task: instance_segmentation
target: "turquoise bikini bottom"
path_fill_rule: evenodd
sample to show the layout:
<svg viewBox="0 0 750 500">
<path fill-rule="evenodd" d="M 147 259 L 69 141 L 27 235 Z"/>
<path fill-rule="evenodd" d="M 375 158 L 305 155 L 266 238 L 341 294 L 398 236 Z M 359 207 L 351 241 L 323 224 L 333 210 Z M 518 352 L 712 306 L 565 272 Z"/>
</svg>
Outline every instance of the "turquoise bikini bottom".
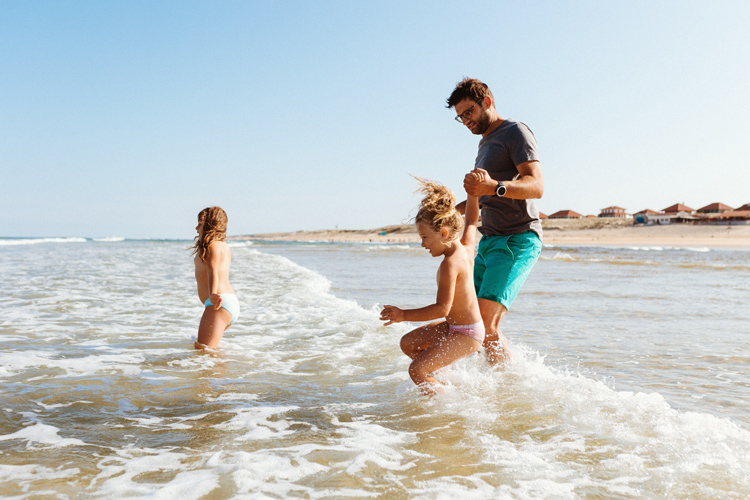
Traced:
<svg viewBox="0 0 750 500">
<path fill-rule="evenodd" d="M 229 312 L 231 316 L 231 320 L 228 325 L 232 325 L 239 316 L 240 311 L 240 307 L 239 302 L 236 295 L 231 293 L 223 293 L 218 295 L 222 298 L 222 303 L 221 307 L 225 309 Z M 210 301 L 210 298 L 207 298 L 203 305 L 206 307 L 213 305 Z"/>
</svg>

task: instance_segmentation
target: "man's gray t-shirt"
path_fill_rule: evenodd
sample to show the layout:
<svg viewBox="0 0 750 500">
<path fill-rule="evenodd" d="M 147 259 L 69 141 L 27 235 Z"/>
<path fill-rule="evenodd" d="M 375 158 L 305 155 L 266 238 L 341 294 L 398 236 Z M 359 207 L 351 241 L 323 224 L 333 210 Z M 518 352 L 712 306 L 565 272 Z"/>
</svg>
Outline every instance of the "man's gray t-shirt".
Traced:
<svg viewBox="0 0 750 500">
<path fill-rule="evenodd" d="M 480 140 L 475 166 L 486 170 L 492 178 L 498 181 L 509 181 L 521 177 L 516 166 L 527 161 L 539 161 L 535 137 L 529 128 L 521 122 L 505 119 L 499 127 Z M 537 208 L 533 199 L 519 200 L 486 195 L 478 197 L 481 208 L 481 224 L 479 231 L 484 235 L 498 235 L 502 236 L 516 234 L 532 230 L 542 239 L 542 227 Z"/>
</svg>

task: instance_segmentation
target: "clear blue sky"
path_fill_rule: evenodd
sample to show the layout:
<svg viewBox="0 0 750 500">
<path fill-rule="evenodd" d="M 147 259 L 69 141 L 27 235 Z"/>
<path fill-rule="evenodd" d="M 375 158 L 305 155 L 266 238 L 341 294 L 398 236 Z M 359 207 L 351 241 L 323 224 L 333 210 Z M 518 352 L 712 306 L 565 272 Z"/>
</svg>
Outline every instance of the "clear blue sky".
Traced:
<svg viewBox="0 0 750 500">
<path fill-rule="evenodd" d="M 614 203 L 632 212 L 647 208 L 659 210 L 680 201 L 696 209 L 716 201 L 735 207 L 750 201 L 750 1 L 495 1 L 468 3 L 441 1 L 14 1 L 0 0 L 0 236 L 47 236 L 192 238 L 198 210 L 217 203 L 229 212 L 229 234 L 335 228 L 363 229 L 407 222 L 418 202 L 410 173 L 438 180 L 459 191 L 464 173 L 472 168 L 478 139 L 456 122 L 444 103 L 457 81 L 467 75 L 490 84 L 501 116 L 526 122 L 537 136 L 547 189 L 538 207 L 547 213 L 569 208 L 588 215 Z"/>
</svg>

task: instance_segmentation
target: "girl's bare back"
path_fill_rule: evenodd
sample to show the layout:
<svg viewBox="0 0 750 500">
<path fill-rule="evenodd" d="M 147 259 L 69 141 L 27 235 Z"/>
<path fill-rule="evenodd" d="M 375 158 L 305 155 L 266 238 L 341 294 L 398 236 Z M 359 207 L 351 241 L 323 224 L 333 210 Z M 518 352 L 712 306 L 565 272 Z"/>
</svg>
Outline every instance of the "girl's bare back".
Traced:
<svg viewBox="0 0 750 500">
<path fill-rule="evenodd" d="M 231 250 L 228 244 L 223 241 L 214 241 L 208 247 L 204 262 L 197 254 L 194 259 L 195 269 L 195 275 L 199 298 L 203 303 L 208 298 L 211 291 L 209 286 L 215 279 L 218 286 L 216 293 L 235 293 L 228 280 L 231 258 Z"/>
</svg>

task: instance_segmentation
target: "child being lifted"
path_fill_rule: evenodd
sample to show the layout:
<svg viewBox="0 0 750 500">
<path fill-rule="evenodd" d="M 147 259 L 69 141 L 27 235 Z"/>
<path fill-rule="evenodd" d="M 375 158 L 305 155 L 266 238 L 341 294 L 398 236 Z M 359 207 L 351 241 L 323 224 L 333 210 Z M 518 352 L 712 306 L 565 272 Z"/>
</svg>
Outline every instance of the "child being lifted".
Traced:
<svg viewBox="0 0 750 500">
<path fill-rule="evenodd" d="M 380 318 L 387 325 L 404 321 L 415 322 L 440 320 L 420 327 L 404 335 L 400 343 L 402 351 L 413 360 L 409 367 L 409 376 L 427 395 L 442 392 L 441 384 L 431 375 L 437 370 L 478 351 L 482 346 L 485 333 L 473 281 L 473 261 L 479 211 L 477 197 L 468 196 L 466 207 L 466 223 L 455 207 L 455 198 L 450 189 L 438 183 L 417 178 L 421 186 L 417 191 L 425 195 L 415 220 L 422 247 L 426 248 L 433 257 L 443 257 L 437 273 L 437 297 L 435 303 L 418 309 L 403 309 L 390 305 L 385 305 Z"/>
</svg>

